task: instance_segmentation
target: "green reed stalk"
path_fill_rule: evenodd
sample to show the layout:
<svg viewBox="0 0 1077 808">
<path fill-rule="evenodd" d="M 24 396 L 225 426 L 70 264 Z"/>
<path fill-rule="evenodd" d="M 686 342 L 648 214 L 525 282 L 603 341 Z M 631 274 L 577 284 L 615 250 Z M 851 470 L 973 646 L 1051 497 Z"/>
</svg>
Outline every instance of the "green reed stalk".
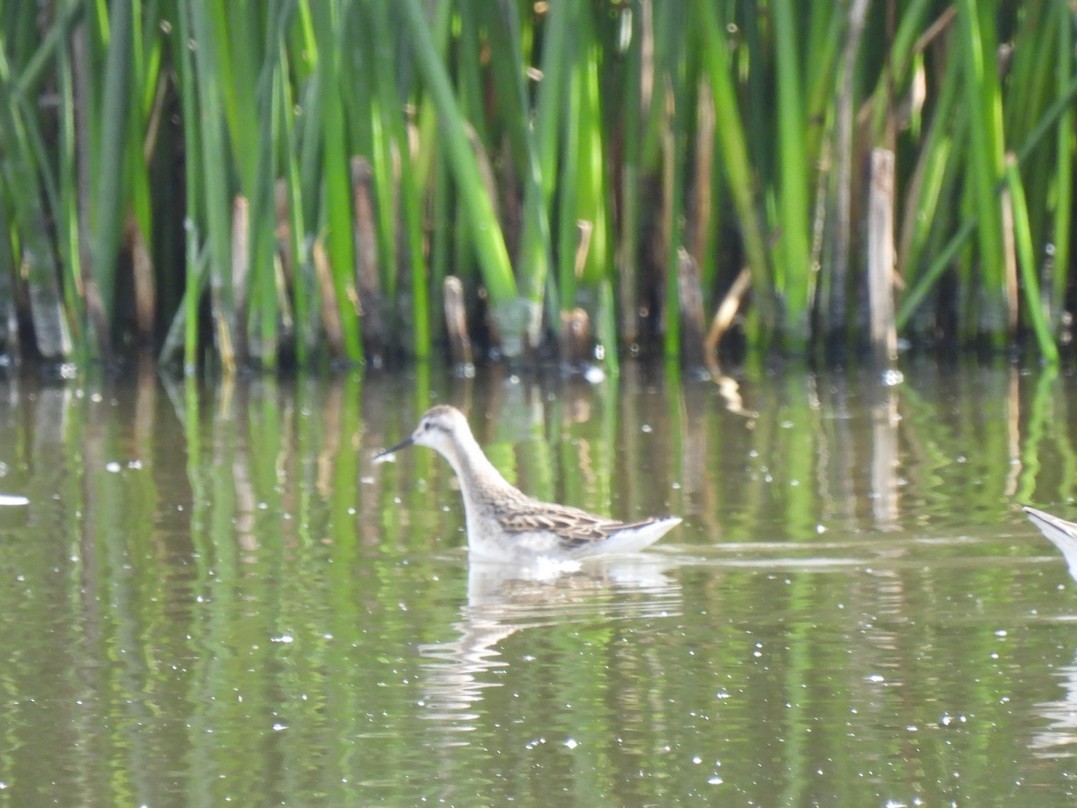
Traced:
<svg viewBox="0 0 1077 808">
<path fill-rule="evenodd" d="M 365 45 L 360 51 L 365 57 L 362 68 L 363 72 L 373 77 L 373 81 L 349 83 L 344 90 L 358 149 L 370 154 L 376 196 L 379 202 L 375 220 L 380 283 L 386 299 L 397 296 L 401 262 L 398 247 L 398 229 L 401 205 L 400 182 L 400 166 L 407 162 L 407 139 L 394 136 L 395 128 L 391 121 L 394 108 L 399 105 L 395 84 L 394 67 L 391 62 L 391 54 L 381 54 L 384 45 L 392 42 L 389 23 L 381 19 L 387 11 L 385 4 L 367 3 L 367 15 L 356 21 L 355 37 Z M 384 44 L 377 41 L 389 37 Z"/>
<path fill-rule="evenodd" d="M 157 310 L 160 306 L 154 262 L 154 223 L 150 161 L 160 129 L 165 89 L 159 78 L 164 41 L 156 35 L 154 27 L 158 10 L 156 2 L 133 5 L 130 93 L 133 102 L 127 105 L 127 135 L 123 171 L 127 198 L 119 236 L 123 236 L 123 244 L 129 254 L 135 301 L 135 330 L 140 346 L 152 345 Z M 147 11 L 151 21 L 147 22 Z"/>
<path fill-rule="evenodd" d="M 285 81 L 273 44 L 276 34 L 268 44 L 260 89 L 258 169 L 251 199 L 250 236 L 251 247 L 249 271 L 251 296 L 248 313 L 248 333 L 253 355 L 266 370 L 276 368 L 280 350 L 278 328 L 281 317 L 278 293 L 275 233 L 277 224 L 275 191 L 276 155 L 280 145 L 279 86 Z"/>
<path fill-rule="evenodd" d="M 410 280 L 412 300 L 412 351 L 417 359 L 428 360 L 432 353 L 431 312 L 428 259 L 425 244 L 424 223 L 424 196 L 422 187 L 418 184 L 418 177 L 410 155 L 402 161 L 402 186 L 406 242 L 409 248 L 407 259 L 410 270 Z M 398 120 L 401 149 L 408 155 L 408 136 L 399 108 L 396 115 Z"/>
<path fill-rule="evenodd" d="M 1021 13 L 1020 27 L 1012 34 L 1016 42 L 1030 42 L 1038 40 L 1044 46 L 1032 48 L 1028 47 L 1015 49 L 1005 79 L 1008 91 L 1007 103 L 1003 111 L 1006 131 L 1014 140 L 1021 140 L 1027 136 L 1027 131 L 1039 117 L 1049 101 L 1055 76 L 1052 68 L 1061 56 L 1047 43 L 1058 44 L 1055 28 L 1059 21 L 1058 15 L 1053 14 L 1053 4 L 1031 4 Z"/>
<path fill-rule="evenodd" d="M 215 41 L 216 73 L 231 149 L 232 162 L 237 173 L 241 192 L 251 200 L 255 195 L 263 145 L 259 119 L 259 101 L 269 94 L 268 82 L 258 80 L 263 64 L 262 49 L 256 40 L 257 32 L 267 30 L 269 20 L 264 18 L 262 6 L 249 0 L 226 2 L 203 0 L 209 7 L 208 18 Z"/>
<path fill-rule="evenodd" d="M 1057 364 L 1059 360 L 1058 348 L 1052 337 L 1050 325 L 1044 311 L 1044 302 L 1040 293 L 1033 243 L 1029 222 L 1027 202 L 1015 159 L 1011 157 L 1007 162 L 1005 177 L 1010 194 L 1019 266 L 1024 289 L 1026 304 L 1041 353 L 1050 364 Z"/>
<path fill-rule="evenodd" d="M 417 182 L 420 188 L 429 188 L 441 151 L 437 147 L 438 122 L 436 107 L 425 98 L 412 98 L 417 106 L 417 116 L 419 132 L 419 148 L 416 160 L 417 168 Z M 449 44 L 453 16 L 452 3 L 442 2 L 437 4 L 431 27 L 432 37 L 437 48 L 437 56 L 442 62 L 447 62 L 446 52 Z M 412 87 L 412 96 L 418 95 Z"/>
<path fill-rule="evenodd" d="M 897 21 L 897 25 L 887 58 L 887 66 L 880 72 L 871 95 L 872 117 L 872 131 L 875 137 L 881 137 L 892 109 L 890 102 L 897 101 L 891 97 L 895 91 L 907 87 L 914 71 L 920 66 L 920 41 L 931 0 L 910 0 Z M 947 69 L 958 60 L 950 59 L 947 63 Z M 948 82 L 943 81 L 941 89 L 945 90 Z"/>
<path fill-rule="evenodd" d="M 15 303 L 15 282 L 18 275 L 14 258 L 14 250 L 11 239 L 13 228 L 7 198 L 0 194 L 0 347 L 8 356 L 17 362 L 21 355 L 21 348 L 17 326 L 17 313 Z M 0 177 L 4 176 L 0 169 Z"/>
<path fill-rule="evenodd" d="M 183 165 L 186 189 L 185 256 L 186 284 L 176 321 L 182 316 L 183 330 L 183 367 L 185 376 L 194 376 L 198 365 L 198 325 L 199 301 L 202 289 L 202 263 L 199 259 L 200 241 L 199 223 L 202 215 L 204 200 L 202 161 L 202 139 L 198 127 L 192 127 L 186 138 L 187 155 Z M 190 48 L 181 44 L 173 53 L 173 60 L 177 65 L 181 107 L 184 120 L 198 120 L 197 80 L 193 54 Z M 185 8 L 177 7 L 175 16 L 177 23 L 177 40 L 182 43 L 191 42 L 191 19 Z M 161 359 L 166 361 L 172 342 L 166 339 Z"/>
<path fill-rule="evenodd" d="M 76 162 L 77 137 L 75 117 L 73 48 L 66 47 L 73 28 L 83 22 L 85 10 L 80 3 L 71 3 L 59 12 L 60 16 L 15 77 L 6 56 L 0 53 L 7 79 L 0 81 L 0 102 L 5 108 L 16 107 L 6 125 L 0 125 L 0 154 L 5 143 L 14 148 L 13 160 L 26 166 L 32 165 L 38 179 L 36 184 L 29 175 L 9 188 L 21 189 L 13 203 L 17 223 L 21 209 L 33 223 L 50 210 L 56 219 L 56 251 L 63 271 L 56 277 L 52 277 L 55 267 L 43 233 L 34 232 L 35 225 L 22 234 L 27 246 L 32 246 L 26 268 L 36 270 L 45 255 L 52 268 L 48 274 L 39 276 L 28 284 L 39 347 L 47 357 L 85 359 L 94 352 L 86 337 L 86 304 L 79 291 L 83 288 L 79 228 L 79 199 Z M 54 60 L 60 101 L 56 164 L 54 169 L 40 128 L 34 99 L 50 60 Z M 12 42 L 30 43 L 32 37 L 16 37 Z M 34 22 L 31 15 L 20 15 L 28 22 Z"/>
<path fill-rule="evenodd" d="M 618 352 L 618 340 L 616 306 L 612 279 L 606 278 L 601 281 L 599 286 L 598 305 L 597 341 L 601 351 L 601 359 L 607 372 L 614 377 L 620 374 L 620 362 Z"/>
<path fill-rule="evenodd" d="M 763 321 L 768 324 L 773 323 L 770 295 L 771 288 L 767 246 L 761 222 L 756 209 L 755 192 L 756 184 L 748 145 L 750 134 L 745 125 L 733 79 L 733 72 L 725 42 L 719 27 L 719 21 L 710 11 L 710 6 L 702 0 L 694 2 L 694 24 L 701 39 L 700 50 L 714 99 L 718 124 L 716 131 L 723 164 L 722 168 L 728 178 L 729 189 L 740 226 L 748 266 L 752 275 L 752 284 L 756 292 L 756 306 L 760 309 Z"/>
<path fill-rule="evenodd" d="M 57 51 L 59 82 L 58 90 L 60 99 L 58 152 L 58 252 L 62 266 L 63 297 L 76 351 L 84 356 L 89 354 L 85 336 L 85 308 L 79 298 L 79 279 L 82 271 L 79 232 L 79 209 L 77 155 L 77 130 L 74 88 L 73 63 L 69 49 L 62 48 Z"/>
<path fill-rule="evenodd" d="M 556 294 L 556 303 L 561 312 L 569 310 L 575 305 L 577 281 L 575 264 L 582 234 L 579 226 L 580 218 L 578 211 L 580 187 L 578 180 L 579 173 L 582 94 L 582 66 L 577 58 L 568 71 L 567 86 L 562 89 L 565 107 L 563 122 L 562 146 L 563 150 L 559 183 L 557 233 L 557 258 L 558 272 Z M 577 30 L 579 25 L 577 16 L 576 24 Z"/>
<path fill-rule="evenodd" d="M 295 4 L 285 2 L 266 9 L 255 31 L 243 38 L 244 44 L 233 53 L 237 76 L 253 83 L 254 92 L 248 92 L 242 115 L 244 125 L 251 128 L 239 133 L 253 156 L 254 173 L 242 190 L 250 201 L 248 234 L 249 246 L 246 323 L 246 336 L 251 357 L 267 370 L 275 369 L 280 355 L 280 325 L 288 319 L 286 299 L 278 282 L 276 178 L 284 173 L 280 165 L 283 148 L 280 104 L 282 100 L 280 86 L 290 79 L 286 63 L 279 58 L 279 46 Z M 232 5 L 231 29 L 247 27 L 254 12 L 248 9 L 245 17 L 237 17 L 235 13 L 244 14 L 242 6 Z"/>
<path fill-rule="evenodd" d="M 714 310 L 716 285 L 719 269 L 719 248 L 722 214 L 717 203 L 722 197 L 722 189 L 715 163 L 716 141 L 715 131 L 717 123 L 714 111 L 713 95 L 706 80 L 706 72 L 700 71 L 697 77 L 697 93 L 694 112 L 695 129 L 694 144 L 691 155 L 691 165 L 688 176 L 690 186 L 688 250 L 699 266 L 704 311 Z"/>
<path fill-rule="evenodd" d="M 618 346 L 625 345 L 630 349 L 638 348 L 639 328 L 638 308 L 639 248 L 640 240 L 639 235 L 643 194 L 641 184 L 642 137 L 640 131 L 643 117 L 642 104 L 643 63 L 640 41 L 643 35 L 642 6 L 639 0 L 635 0 L 629 8 L 632 15 L 631 46 L 625 56 L 625 74 L 621 112 L 623 147 L 618 220 L 617 245 L 614 259 L 620 311 L 620 328 L 615 334 L 620 338 L 605 345 L 606 352 L 615 353 Z"/>
<path fill-rule="evenodd" d="M 485 113 L 486 95 L 482 63 L 483 40 L 481 36 L 478 4 L 482 0 L 461 0 L 459 13 L 455 16 L 459 32 L 456 60 L 456 74 L 457 94 L 460 114 L 469 125 L 474 133 L 475 140 L 485 148 L 491 148 L 491 139 L 487 124 L 488 120 Z"/>
<path fill-rule="evenodd" d="M 675 359 L 681 353 L 680 251 L 685 245 L 684 221 L 689 105 L 688 99 L 687 54 L 678 44 L 684 40 L 685 14 L 681 4 L 663 4 L 656 12 L 656 38 L 659 42 L 660 50 L 657 59 L 663 66 L 656 77 L 665 83 L 670 96 L 667 108 L 672 105 L 663 134 L 663 185 L 664 229 L 667 235 L 663 324 L 663 340 L 664 354 L 667 360 Z"/>
<path fill-rule="evenodd" d="M 516 310 L 517 296 L 516 285 L 504 239 L 490 198 L 482 181 L 477 160 L 467 136 L 467 122 L 461 116 L 444 64 L 438 59 L 435 43 L 428 23 L 417 0 L 404 0 L 400 5 L 419 65 L 441 120 L 447 150 L 462 201 L 469 220 L 478 260 L 482 269 L 495 319 L 500 321 L 504 334 L 520 335 L 523 325 Z M 506 347 L 511 356 L 514 352 L 511 347 Z"/>
<path fill-rule="evenodd" d="M 33 55 L 23 66 L 15 80 L 15 90 L 19 96 L 29 97 L 36 89 L 53 59 L 68 47 L 68 39 L 75 27 L 83 22 L 89 2 L 74 1 L 60 4 L 57 18 L 44 34 L 39 47 L 35 49 Z M 23 42 L 29 41 L 29 37 L 16 37 Z M 26 21 L 31 21 L 33 15 L 25 15 Z M 35 31 L 35 36 L 40 35 L 41 31 Z M 13 3 L 12 8 L 18 8 Z"/>
<path fill-rule="evenodd" d="M 950 167 L 952 146 L 964 130 L 955 131 L 953 110 L 960 86 L 961 62 L 956 59 L 949 59 L 943 75 L 933 117 L 921 142 L 914 176 L 918 179 L 911 184 L 904 203 L 905 229 L 899 248 L 899 271 L 909 287 L 901 302 L 897 319 L 900 328 L 912 311 L 933 287 L 945 265 L 933 263 L 930 272 L 924 273 L 920 265 L 932 234 L 950 226 L 950 218 L 940 201 L 951 196 L 956 172 Z"/>
<path fill-rule="evenodd" d="M 512 48 L 494 49 L 496 53 L 505 53 L 515 60 L 513 96 L 520 112 L 526 162 L 523 170 L 524 190 L 522 233 L 517 263 L 521 290 L 532 306 L 535 313 L 529 328 L 528 340 L 537 345 L 541 323 L 541 314 L 551 262 L 551 231 L 549 210 L 556 177 L 555 157 L 558 140 L 559 100 L 570 43 L 567 39 L 566 25 L 572 4 L 558 3 L 550 6 L 542 58 L 542 79 L 538 86 L 533 128 L 526 123 L 528 93 L 523 68 L 525 64 L 521 37 L 515 31 L 516 6 L 510 4 L 506 6 L 511 17 L 505 23 Z M 560 323 L 559 318 L 552 318 L 551 324 L 556 331 Z M 495 73 L 503 73 L 507 67 L 495 68 Z"/>
<path fill-rule="evenodd" d="M 288 43 L 293 71 L 299 81 L 294 96 L 303 113 L 294 119 L 303 219 L 312 230 L 319 231 L 319 216 L 324 198 L 322 183 L 322 114 L 324 81 L 319 48 L 319 27 L 315 22 L 315 15 L 308 0 L 299 0 L 297 19 Z M 321 11 L 321 4 L 315 3 L 314 9 Z M 290 108 L 286 113 L 294 115 Z"/>
<path fill-rule="evenodd" d="M 436 107 L 411 87 L 408 94 L 416 107 L 417 133 L 417 152 L 413 157 L 415 165 L 413 182 L 418 194 L 428 193 L 430 215 L 427 224 L 429 242 L 427 287 L 431 292 L 428 298 L 428 321 L 431 332 L 443 333 L 445 318 L 443 296 L 444 280 L 450 274 L 459 273 L 461 268 L 451 268 L 452 247 L 450 234 L 451 204 L 450 174 L 447 170 L 444 152 L 438 148 L 438 124 Z M 452 15 L 452 3 L 438 3 L 432 25 L 432 34 L 439 58 L 443 60 L 449 38 Z"/>
<path fill-rule="evenodd" d="M 801 81 L 804 60 L 798 54 L 798 12 L 792 0 L 775 0 L 772 7 L 775 39 L 777 83 L 777 118 L 779 149 L 780 189 L 778 200 L 781 232 L 779 247 L 781 258 L 774 266 L 774 286 L 783 303 L 783 336 L 789 347 L 798 352 L 805 348 L 809 337 L 809 309 L 813 284 L 810 257 L 809 228 L 810 200 L 807 156 L 804 139 L 807 123 L 801 101 L 805 89 Z"/>
<path fill-rule="evenodd" d="M 373 128 L 384 133 L 384 138 L 399 156 L 400 170 L 397 204 L 382 204 L 383 219 L 397 209 L 403 216 L 404 242 L 407 246 L 406 260 L 410 269 L 411 315 L 411 351 L 420 361 L 429 358 L 431 351 L 430 316 L 428 296 L 428 270 L 422 228 L 422 192 L 417 183 L 418 173 L 412 159 L 400 91 L 397 86 L 393 29 L 386 4 L 375 2 L 370 4 L 371 41 L 377 109 Z M 399 266 L 395 263 L 388 268 L 395 275 Z"/>
<path fill-rule="evenodd" d="M 324 187 L 324 215 L 328 231 L 327 246 L 332 273 L 333 289 L 341 322 L 345 359 L 359 364 L 363 358 L 355 299 L 355 259 L 352 223 L 350 164 L 342 97 L 343 73 L 340 61 L 343 50 L 347 3 L 335 0 L 325 5 L 315 2 L 313 15 L 318 47 L 318 70 L 317 74 L 322 145 L 322 180 Z"/>
<path fill-rule="evenodd" d="M 187 8 L 191 18 L 190 28 L 199 46 L 194 59 L 194 78 L 197 82 L 198 111 L 194 120 L 204 121 L 201 131 L 204 206 L 202 210 L 206 220 L 208 271 L 214 290 L 214 303 L 218 357 L 225 369 L 234 370 L 235 362 L 232 331 L 235 315 L 232 293 L 231 272 L 231 202 L 224 167 L 228 165 L 223 122 L 224 112 L 218 78 L 220 74 L 218 48 L 219 41 L 205 3 L 192 3 Z"/>
<path fill-rule="evenodd" d="M 847 14 L 838 4 L 812 4 L 805 51 L 800 55 L 803 62 L 803 92 L 806 103 L 803 113 L 806 127 L 803 139 L 806 158 L 806 187 L 810 190 L 815 172 L 812 168 L 817 162 L 834 113 L 838 68 L 846 38 Z M 801 5 L 798 13 L 802 15 L 804 11 Z"/>
<path fill-rule="evenodd" d="M 960 41 L 959 56 L 963 61 L 969 102 L 966 113 L 970 115 L 969 192 L 980 223 L 977 231 L 980 256 L 980 271 L 985 292 L 979 327 L 997 344 L 1004 337 L 1006 322 L 1006 300 L 1003 253 L 999 235 L 1001 231 L 1000 209 L 994 188 L 1003 174 L 1001 102 L 997 74 L 993 68 L 994 40 L 990 25 L 984 25 L 981 15 L 992 18 L 975 0 L 959 0 L 957 26 Z"/>
<path fill-rule="evenodd" d="M 604 275 L 609 259 L 609 240 L 607 214 L 608 204 L 605 178 L 607 170 L 604 153 L 604 136 L 599 84 L 599 47 L 589 15 L 583 15 L 588 22 L 584 27 L 584 40 L 576 52 L 581 60 L 580 114 L 579 119 L 580 131 L 579 144 L 577 211 L 578 217 L 589 224 L 590 230 L 586 257 L 580 269 L 581 280 L 589 286 L 595 285 Z"/>
<path fill-rule="evenodd" d="M 528 141 L 531 123 L 527 94 L 525 68 L 530 62 L 530 54 L 524 54 L 525 40 L 530 40 L 529 28 L 521 22 L 517 3 L 484 3 L 480 2 L 471 7 L 477 18 L 478 28 L 486 45 L 484 51 L 488 56 L 485 72 L 485 96 L 492 94 L 496 101 L 498 116 L 490 120 L 489 130 L 495 142 L 500 136 L 508 158 L 503 165 L 506 175 L 502 187 L 518 182 L 526 182 L 527 167 L 530 160 Z M 497 43 L 496 47 L 489 47 L 489 43 Z"/>
<path fill-rule="evenodd" d="M 940 231 L 937 216 L 948 222 L 948 217 L 942 217 L 940 211 L 944 188 L 952 184 L 952 176 L 947 184 L 948 169 L 954 162 L 952 154 L 953 138 L 941 132 L 942 126 L 937 119 L 928 138 L 928 143 L 919 156 L 903 209 L 904 225 L 898 246 L 898 271 L 908 284 L 918 284 L 921 277 L 920 261 L 925 252 L 929 252 L 929 238 Z"/>
<path fill-rule="evenodd" d="M 95 162 L 96 174 L 95 182 L 92 260 L 91 270 L 96 278 L 107 328 L 111 326 L 114 304 L 117 264 L 124 209 L 123 163 L 127 131 L 133 32 L 132 3 L 112 4 L 111 10 L 100 123 L 102 127 L 98 141 L 100 150 Z M 110 338 L 107 332 L 95 334 L 101 354 L 106 355 L 110 352 Z"/>
<path fill-rule="evenodd" d="M 251 267 L 256 265 L 255 235 L 260 205 L 255 188 L 258 184 L 259 156 L 264 146 L 263 134 L 259 127 L 256 98 L 258 94 L 256 60 L 253 29 L 261 27 L 260 21 L 252 18 L 255 10 L 241 0 L 237 2 L 207 4 L 207 19 L 213 37 L 217 69 L 215 74 L 226 125 L 224 143 L 227 157 L 236 174 L 238 189 L 230 182 L 227 187 L 232 213 L 229 230 L 232 251 L 227 276 L 218 275 L 214 284 L 214 297 L 220 299 L 225 283 L 230 295 L 226 317 L 230 331 L 230 345 L 236 365 L 245 365 L 250 358 L 250 308 L 256 304 L 251 293 L 253 283 Z M 250 24 L 237 29 L 239 18 L 245 18 Z M 246 215 L 236 216 L 237 211 L 245 211 Z"/>
<path fill-rule="evenodd" d="M 1013 51 L 1011 67 L 1005 75 L 1004 114 L 1005 129 L 1008 142 L 1019 143 L 1026 140 L 1030 130 L 1039 121 L 1057 89 L 1055 65 L 1058 61 L 1066 62 L 1066 55 L 1058 53 L 1053 46 L 1059 42 L 1056 30 L 1061 16 L 1054 12 L 1058 4 L 1029 4 L 1019 16 L 1019 26 L 1012 36 L 1015 42 L 1042 42 L 1044 46 L 1018 48 Z M 1020 175 L 1025 195 L 1028 199 L 1050 199 L 1052 179 L 1056 171 L 1056 153 L 1046 143 L 1044 148 L 1035 149 L 1022 161 Z M 1038 253 L 1049 241 L 1054 204 L 1029 206 L 1028 212 L 1031 237 Z M 1063 18 L 1061 22 L 1068 26 L 1073 24 Z"/>
<path fill-rule="evenodd" d="M 57 286 L 57 272 L 47 229 L 48 218 L 45 197 L 55 198 L 54 186 L 49 178 L 50 173 L 40 159 L 43 148 L 35 119 L 24 100 L 20 101 L 14 94 L 12 66 L 0 40 L 0 134 L 8 148 L 0 150 L 0 171 L 9 200 L 17 235 L 13 240 L 16 263 L 25 279 L 39 349 L 47 359 L 68 359 L 72 349 L 70 334 L 63 310 L 62 296 Z M 39 174 L 45 185 L 43 189 L 38 183 Z"/>
<path fill-rule="evenodd" d="M 317 202 L 320 197 L 320 175 L 317 154 L 320 138 L 313 127 L 313 119 L 318 116 L 317 43 L 312 14 L 307 0 L 298 0 L 292 27 L 282 32 L 284 37 L 281 43 L 283 75 L 294 75 L 299 83 L 294 95 L 290 81 L 282 82 L 282 91 L 285 95 L 281 107 L 283 140 L 286 146 L 285 169 L 294 268 L 293 295 L 296 314 L 296 342 L 297 360 L 302 367 L 308 365 L 320 347 L 321 301 L 325 292 L 317 284 L 313 262 L 313 238 L 307 229 L 317 220 Z M 294 111 L 298 102 L 304 108 L 304 114 L 296 118 Z M 304 54 L 315 54 L 315 59 L 305 59 Z"/>
<path fill-rule="evenodd" d="M 581 3 L 568 3 L 569 9 L 562 10 L 563 41 L 548 43 L 559 48 L 564 63 L 564 99 L 557 133 L 543 133 L 554 136 L 552 142 L 541 142 L 546 161 L 554 161 L 551 152 L 560 142 L 562 151 L 557 193 L 558 220 L 555 235 L 558 272 L 556 290 L 551 288 L 551 304 L 555 304 L 559 311 L 568 311 L 576 305 L 576 268 L 577 254 L 582 239 L 588 236 L 580 229 L 584 216 L 579 207 L 582 188 L 580 163 L 584 150 L 581 144 L 585 138 L 583 131 L 591 122 L 585 120 L 586 64 L 580 53 L 589 45 L 589 37 L 583 32 L 588 11 Z M 559 334 L 561 322 L 559 315 L 550 317 L 550 324 Z M 557 88 L 549 87 L 551 94 Z M 553 116 L 554 110 L 546 110 Z"/>
<path fill-rule="evenodd" d="M 1073 181 L 1075 140 L 1074 129 L 1075 116 L 1071 105 L 1067 103 L 1061 112 L 1057 123 L 1055 149 L 1056 168 L 1053 180 L 1054 186 L 1055 212 L 1054 227 L 1051 235 L 1054 246 L 1053 264 L 1052 312 L 1057 324 L 1060 318 L 1055 312 L 1061 313 L 1066 290 L 1072 275 L 1070 262 L 1071 256 L 1073 209 Z M 1077 60 L 1073 58 L 1074 44 L 1071 12 L 1064 4 L 1056 4 L 1052 7 L 1061 18 L 1057 28 L 1058 43 L 1055 80 L 1057 97 L 1066 98 L 1067 87 L 1071 85 Z"/>
<path fill-rule="evenodd" d="M 430 233 L 430 279 L 429 286 L 431 290 L 441 290 L 448 275 L 453 274 L 450 263 L 451 253 L 449 220 L 450 198 L 448 176 L 444 160 L 437 160 L 431 173 L 432 191 Z M 439 329 L 439 333 L 444 333 L 445 316 L 444 295 L 436 292 L 431 299 L 431 323 Z"/>
<path fill-rule="evenodd" d="M 923 274 L 904 297 L 896 315 L 898 329 L 903 328 L 913 314 L 976 230 L 980 222 L 976 214 L 965 217 L 957 229 L 942 248 L 935 252 L 935 257 Z M 1018 165 L 1025 159 L 1051 131 L 1068 111 L 1077 95 L 1077 75 L 1069 74 L 1068 79 L 1058 96 L 1036 124 L 1030 130 L 1027 138 L 1015 152 Z M 1004 179 L 994 185 L 993 191 L 997 193 L 1005 183 Z M 955 136 L 955 142 L 962 140 L 959 136 Z M 949 183 L 944 181 L 944 188 Z"/>
<path fill-rule="evenodd" d="M 296 131 L 292 112 L 294 105 L 290 82 L 285 80 L 277 83 L 281 99 L 277 107 L 280 118 L 280 136 L 283 149 L 283 180 L 287 203 L 289 247 L 292 267 L 292 293 L 295 316 L 294 335 L 297 364 L 301 367 L 309 366 L 314 346 L 314 330 L 317 307 L 317 290 L 312 281 L 311 259 L 305 236 L 305 222 L 302 198 L 302 185 L 297 154 Z M 289 76 L 291 63 L 286 41 L 282 38 L 277 44 L 281 75 Z"/>
</svg>

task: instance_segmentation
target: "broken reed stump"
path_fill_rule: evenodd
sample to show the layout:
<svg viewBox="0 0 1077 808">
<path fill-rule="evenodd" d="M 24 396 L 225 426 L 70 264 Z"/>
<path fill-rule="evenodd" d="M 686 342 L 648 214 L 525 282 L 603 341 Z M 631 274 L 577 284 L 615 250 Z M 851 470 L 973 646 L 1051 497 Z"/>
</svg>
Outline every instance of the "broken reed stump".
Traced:
<svg viewBox="0 0 1077 808">
<path fill-rule="evenodd" d="M 704 321 L 703 298 L 698 264 L 689 252 L 683 247 L 678 250 L 678 280 L 681 314 L 681 363 L 687 367 L 702 368 L 706 365 L 704 350 L 706 328 Z"/>
<path fill-rule="evenodd" d="M 375 222 L 374 215 L 373 174 L 371 164 L 364 157 L 353 157 L 350 164 L 354 211 L 353 230 L 357 285 L 361 315 L 359 322 L 363 346 L 373 364 L 379 367 L 388 340 L 381 296 Z"/>
<path fill-rule="evenodd" d="M 877 363 L 881 365 L 888 365 L 896 359 L 896 327 L 892 288 L 895 258 L 894 233 L 894 152 L 876 147 L 872 152 L 868 212 L 868 239 L 867 274 L 871 350 Z"/>
<path fill-rule="evenodd" d="M 560 315 L 561 319 L 561 326 L 560 351 L 561 361 L 567 366 L 577 368 L 588 364 L 593 356 L 593 344 L 589 316 L 584 309 L 578 307 L 568 311 L 562 311 Z"/>
<path fill-rule="evenodd" d="M 124 236 L 124 243 L 131 259 L 135 314 L 135 326 L 138 339 L 144 345 L 152 344 L 154 334 L 157 294 L 154 269 L 149 249 L 134 213 L 128 213 L 125 223 Z"/>
<path fill-rule="evenodd" d="M 716 379 L 723 376 L 719 358 L 719 346 L 722 338 L 731 326 L 751 285 L 751 270 L 747 267 L 743 267 L 726 294 L 716 311 L 705 339 L 704 348 L 707 367 L 712 376 Z"/>
<path fill-rule="evenodd" d="M 247 333 L 249 294 L 250 247 L 249 236 L 249 202 L 245 196 L 237 195 L 233 201 L 232 240 L 231 303 L 222 297 L 218 299 L 221 309 L 219 323 L 231 333 L 232 358 L 225 358 L 224 365 L 234 371 L 236 367 L 246 365 L 249 357 Z M 222 349 L 222 357 L 226 356 Z"/>
<path fill-rule="evenodd" d="M 323 238 L 318 236 L 313 245 L 313 263 L 318 286 L 321 291 L 320 299 L 321 305 L 321 318 L 330 355 L 337 360 L 345 358 L 346 354 L 344 344 L 343 329 L 330 265 Z"/>
<path fill-rule="evenodd" d="M 451 360 L 454 367 L 465 370 L 473 369 L 474 365 L 472 346 L 468 331 L 463 285 L 459 278 L 454 276 L 446 276 L 443 286 L 445 319 L 449 339 Z"/>
</svg>

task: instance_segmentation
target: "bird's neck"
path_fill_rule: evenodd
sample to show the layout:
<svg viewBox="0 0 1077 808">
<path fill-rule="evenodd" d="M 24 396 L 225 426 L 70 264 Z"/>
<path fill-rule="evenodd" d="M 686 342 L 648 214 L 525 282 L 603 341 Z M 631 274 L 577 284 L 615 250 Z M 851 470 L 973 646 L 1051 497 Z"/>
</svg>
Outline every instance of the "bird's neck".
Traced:
<svg viewBox="0 0 1077 808">
<path fill-rule="evenodd" d="M 453 453 L 446 455 L 458 478 L 465 497 L 469 499 L 484 499 L 490 496 L 506 496 L 519 495 L 518 489 L 510 484 L 484 454 L 472 435 L 461 436 L 460 444 Z"/>
</svg>

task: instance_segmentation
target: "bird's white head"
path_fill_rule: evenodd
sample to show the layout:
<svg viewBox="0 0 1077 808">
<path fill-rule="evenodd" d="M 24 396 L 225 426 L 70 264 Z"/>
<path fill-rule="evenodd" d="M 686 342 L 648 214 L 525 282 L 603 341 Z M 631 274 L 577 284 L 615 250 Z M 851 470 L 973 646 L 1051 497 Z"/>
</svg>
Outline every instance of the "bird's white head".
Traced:
<svg viewBox="0 0 1077 808">
<path fill-rule="evenodd" d="M 402 449 L 414 444 L 432 448 L 447 458 L 455 459 L 456 450 L 461 440 L 466 440 L 471 434 L 469 425 L 463 413 L 449 405 L 438 405 L 428 410 L 422 417 L 417 427 L 409 438 L 375 456 L 375 460 L 387 457 Z"/>
</svg>

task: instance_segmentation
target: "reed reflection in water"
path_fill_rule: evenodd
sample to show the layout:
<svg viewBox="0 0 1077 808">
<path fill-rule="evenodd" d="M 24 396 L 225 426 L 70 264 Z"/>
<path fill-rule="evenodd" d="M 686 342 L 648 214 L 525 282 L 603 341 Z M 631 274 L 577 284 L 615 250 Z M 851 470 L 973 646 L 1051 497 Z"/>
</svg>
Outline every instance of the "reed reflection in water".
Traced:
<svg viewBox="0 0 1077 808">
<path fill-rule="evenodd" d="M 29 374 L 0 382 L 0 491 L 30 503 L 0 510 L 0 627 L 6 662 L 1 668 L 0 801 L 217 805 L 229 799 L 296 803 L 527 801 L 559 791 L 595 797 L 591 804 L 671 803 L 716 796 L 759 803 L 985 800 L 1001 794 L 1069 798 L 1077 602 L 1062 556 L 1026 523 L 1015 501 L 1070 514 L 1077 466 L 1069 408 L 1076 391 L 1072 377 L 1009 367 L 905 368 L 905 382 L 891 386 L 870 375 L 745 372 L 734 395 L 708 382 L 626 364 L 624 375 L 594 386 L 571 380 L 491 373 L 472 381 L 433 376 L 277 380 L 264 378 L 214 384 L 85 378 L 48 384 Z M 370 458 L 436 400 L 469 408 L 479 441 L 508 479 L 533 495 L 624 518 L 666 511 L 686 516 L 686 523 L 627 570 L 611 563 L 550 580 L 525 580 L 468 563 L 462 510 L 450 469 L 429 452 L 374 468 Z"/>
</svg>

